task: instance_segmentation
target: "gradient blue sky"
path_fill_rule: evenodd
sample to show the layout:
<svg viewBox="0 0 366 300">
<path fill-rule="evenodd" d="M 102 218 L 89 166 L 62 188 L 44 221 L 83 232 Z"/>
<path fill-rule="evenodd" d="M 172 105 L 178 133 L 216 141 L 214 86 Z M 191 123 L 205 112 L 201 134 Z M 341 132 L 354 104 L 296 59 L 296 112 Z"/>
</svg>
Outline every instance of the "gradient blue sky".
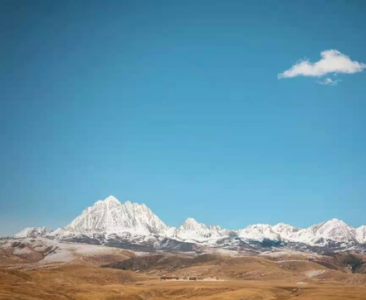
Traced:
<svg viewBox="0 0 366 300">
<path fill-rule="evenodd" d="M 338 76 L 342 81 L 336 86 L 318 85 L 315 78 L 303 77 L 277 80 L 277 74 L 289 68 L 300 59 L 319 60 L 321 50 L 336 49 L 357 61 L 366 62 L 366 1 L 90 1 L 21 1 L 3 0 L 0 4 L 0 102 L 0 183 L 0 235 L 12 234 L 26 226 L 44 226 L 56 228 L 67 224 L 85 208 L 112 194 L 122 201 L 129 200 L 147 205 L 168 225 L 179 225 L 187 217 L 193 217 L 202 222 L 236 230 L 252 223 L 271 223 L 284 222 L 299 226 L 306 226 L 336 217 L 356 227 L 366 222 L 366 72 Z"/>
</svg>

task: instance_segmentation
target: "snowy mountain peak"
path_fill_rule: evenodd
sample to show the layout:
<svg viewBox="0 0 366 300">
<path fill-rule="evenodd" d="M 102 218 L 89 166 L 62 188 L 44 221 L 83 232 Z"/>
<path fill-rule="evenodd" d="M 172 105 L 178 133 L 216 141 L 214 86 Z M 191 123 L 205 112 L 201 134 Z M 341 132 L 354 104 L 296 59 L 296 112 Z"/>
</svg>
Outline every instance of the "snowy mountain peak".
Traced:
<svg viewBox="0 0 366 300">
<path fill-rule="evenodd" d="M 103 200 L 99 200 L 96 202 L 95 202 L 93 206 L 103 205 L 116 206 L 121 205 L 120 201 L 118 199 L 111 195 L 112 196 L 110 196 Z"/>
<path fill-rule="evenodd" d="M 87 208 L 67 226 L 58 229 L 53 232 L 43 227 L 34 227 L 26 228 L 14 236 L 19 238 L 34 237 L 47 237 L 61 239 L 71 239 L 98 238 L 110 240 L 121 238 L 128 241 L 139 241 L 156 240 L 169 238 L 177 241 L 217 246 L 230 241 L 235 244 L 243 238 L 244 242 L 271 240 L 285 243 L 296 243 L 320 246 L 330 245 L 336 243 L 348 246 L 353 246 L 359 244 L 366 244 L 366 226 L 362 226 L 356 229 L 336 218 L 312 226 L 308 228 L 299 228 L 283 223 L 279 223 L 273 226 L 266 224 L 257 224 L 248 226 L 241 230 L 234 231 L 223 229 L 219 226 L 201 224 L 193 218 L 188 218 L 177 228 L 168 226 L 163 222 L 144 204 L 140 204 L 129 201 L 122 203 L 114 196 L 110 196 L 105 199 L 97 201 L 92 206 Z"/>
<path fill-rule="evenodd" d="M 272 227 L 273 230 L 279 233 L 288 232 L 296 232 L 300 230 L 298 227 L 295 227 L 291 225 L 283 223 L 278 223 Z"/>
<path fill-rule="evenodd" d="M 14 235 L 14 237 L 20 238 L 33 237 L 33 238 L 38 237 L 42 237 L 47 235 L 51 233 L 53 231 L 51 230 L 50 230 L 45 227 L 29 227 L 27 228 L 26 228 Z"/>
<path fill-rule="evenodd" d="M 222 230 L 221 226 L 217 225 L 210 225 L 209 228 L 211 230 L 219 231 Z"/>
<path fill-rule="evenodd" d="M 334 218 L 330 220 L 320 224 L 318 224 L 322 226 L 319 226 L 318 231 L 323 232 L 329 230 L 333 230 L 339 228 L 346 230 L 348 230 L 352 227 L 349 227 L 346 223 L 341 220 Z M 314 226 L 317 227 L 317 225 Z"/>
<path fill-rule="evenodd" d="M 336 218 L 333 218 L 327 222 L 332 222 L 339 223 L 340 222 L 346 224 L 341 220 Z"/>
<path fill-rule="evenodd" d="M 332 219 L 322 223 L 321 222 L 322 226 L 340 227 L 349 227 L 345 222 L 339 219 L 335 218 Z"/>
<path fill-rule="evenodd" d="M 108 197 L 103 201 L 107 203 L 112 203 L 121 204 L 119 200 L 113 196 L 112 195 Z"/>
<path fill-rule="evenodd" d="M 84 234 L 93 232 L 98 233 L 117 233 L 128 232 L 132 234 L 142 235 L 157 234 L 163 232 L 167 227 L 146 205 L 142 204 L 142 205 L 128 201 L 122 204 L 114 196 L 110 196 L 103 200 L 97 201 L 93 206 L 88 208 L 82 212 L 82 214 L 75 219 L 67 226 L 63 229 L 68 233 L 82 233 Z"/>
<path fill-rule="evenodd" d="M 261 241 L 265 239 L 274 240 L 279 241 L 281 238 L 280 234 L 276 233 L 270 225 L 266 224 L 256 224 L 254 225 L 250 225 L 243 229 L 238 231 L 238 235 L 243 238 L 248 239 Z"/>
<path fill-rule="evenodd" d="M 215 225 L 207 226 L 202 223 L 197 222 L 194 218 L 187 218 L 181 225 L 172 232 L 171 237 L 176 238 L 180 240 L 196 242 L 211 242 L 223 237 L 229 235 L 229 230 L 222 230 L 220 226 L 213 226 Z"/>
<path fill-rule="evenodd" d="M 197 222 L 194 218 L 190 218 L 190 217 L 186 219 L 179 228 L 181 229 L 188 230 L 207 230 L 207 226 L 205 224 Z"/>
<path fill-rule="evenodd" d="M 299 228 L 292 226 L 288 224 L 283 223 L 279 223 L 275 225 L 272 228 L 273 231 L 278 234 L 283 238 L 288 240 L 292 238 L 292 236 L 300 230 Z"/>
<path fill-rule="evenodd" d="M 314 225 L 306 229 L 303 229 L 299 231 L 294 239 L 295 241 L 299 241 L 311 244 L 323 243 L 328 240 L 343 243 L 356 242 L 356 233 L 354 228 L 349 226 L 341 220 L 334 218 L 331 220 Z"/>
<path fill-rule="evenodd" d="M 279 222 L 281 223 L 277 223 L 277 224 L 272 227 L 274 228 L 281 228 L 294 227 L 290 225 L 285 223 Z"/>
</svg>

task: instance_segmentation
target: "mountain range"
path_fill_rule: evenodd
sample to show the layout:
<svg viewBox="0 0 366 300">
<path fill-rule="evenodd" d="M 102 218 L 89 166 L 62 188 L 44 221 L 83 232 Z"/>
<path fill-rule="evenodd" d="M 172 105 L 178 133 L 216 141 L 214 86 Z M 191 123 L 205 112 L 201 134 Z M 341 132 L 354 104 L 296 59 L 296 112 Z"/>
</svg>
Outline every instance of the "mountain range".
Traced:
<svg viewBox="0 0 366 300">
<path fill-rule="evenodd" d="M 366 225 L 355 229 L 339 219 L 334 219 L 305 228 L 300 228 L 282 223 L 273 226 L 266 224 L 254 224 L 240 230 L 233 230 L 223 229 L 219 226 L 208 226 L 189 217 L 178 227 L 169 227 L 161 220 L 144 204 L 132 203 L 128 201 L 123 204 L 112 195 L 103 200 L 98 201 L 92 206 L 87 208 L 68 225 L 52 231 L 44 227 L 33 227 L 27 228 L 16 234 L 16 238 L 39 237 L 37 236 L 64 241 L 79 242 L 91 244 L 97 244 L 144 251 L 154 251 L 158 250 L 173 251 L 200 251 L 208 247 L 213 248 L 254 252 L 268 251 L 268 249 L 290 248 L 302 251 L 314 251 L 321 252 L 345 250 L 366 250 Z"/>
</svg>

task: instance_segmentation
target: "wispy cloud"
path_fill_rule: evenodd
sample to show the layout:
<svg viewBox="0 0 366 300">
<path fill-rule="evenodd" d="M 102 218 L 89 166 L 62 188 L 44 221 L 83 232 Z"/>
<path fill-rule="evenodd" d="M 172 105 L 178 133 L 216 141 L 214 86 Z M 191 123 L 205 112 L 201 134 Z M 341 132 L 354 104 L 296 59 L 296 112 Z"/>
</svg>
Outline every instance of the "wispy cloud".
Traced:
<svg viewBox="0 0 366 300">
<path fill-rule="evenodd" d="M 334 80 L 330 78 L 325 78 L 324 80 L 318 81 L 317 82 L 318 84 L 325 85 L 329 85 L 334 86 L 338 84 L 338 82 L 342 81 L 340 80 Z"/>
<path fill-rule="evenodd" d="M 353 61 L 346 55 L 336 50 L 327 50 L 322 52 L 321 53 L 321 59 L 314 63 L 309 62 L 309 60 L 304 60 L 300 61 L 287 70 L 282 73 L 278 74 L 278 79 L 287 78 L 292 78 L 298 76 L 302 76 L 319 77 L 323 76 L 327 74 L 338 73 L 344 73 L 351 74 L 361 72 L 366 68 L 366 64 L 361 62 Z M 324 82 L 329 82 L 323 84 L 330 84 L 334 81 L 327 77 Z M 329 79 L 330 81 L 326 80 Z"/>
</svg>

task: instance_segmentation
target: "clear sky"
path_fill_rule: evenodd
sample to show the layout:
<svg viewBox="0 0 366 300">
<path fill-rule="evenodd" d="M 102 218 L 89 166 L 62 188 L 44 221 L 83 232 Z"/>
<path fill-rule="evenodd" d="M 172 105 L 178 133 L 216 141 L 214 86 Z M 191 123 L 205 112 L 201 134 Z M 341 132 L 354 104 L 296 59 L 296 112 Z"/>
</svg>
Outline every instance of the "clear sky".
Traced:
<svg viewBox="0 0 366 300">
<path fill-rule="evenodd" d="M 0 235 L 12 234 L 26 226 L 46 226 L 53 229 L 67 224 L 95 201 L 114 195 L 121 201 L 129 200 L 147 205 L 168 225 L 177 226 L 188 216 L 208 224 L 218 224 L 226 228 L 238 229 L 254 223 L 270 223 L 284 222 L 298 226 L 306 226 L 336 217 L 355 227 L 366 223 L 366 70 L 352 74 L 330 73 L 322 77 L 299 76 L 279 79 L 278 75 L 303 59 L 313 63 L 321 59 L 320 53 L 330 49 L 338 50 L 353 61 L 366 63 L 366 1 L 360 1 L 124 1 L 51 1 L 3 0 L 0 4 L 0 229 Z"/>
</svg>

